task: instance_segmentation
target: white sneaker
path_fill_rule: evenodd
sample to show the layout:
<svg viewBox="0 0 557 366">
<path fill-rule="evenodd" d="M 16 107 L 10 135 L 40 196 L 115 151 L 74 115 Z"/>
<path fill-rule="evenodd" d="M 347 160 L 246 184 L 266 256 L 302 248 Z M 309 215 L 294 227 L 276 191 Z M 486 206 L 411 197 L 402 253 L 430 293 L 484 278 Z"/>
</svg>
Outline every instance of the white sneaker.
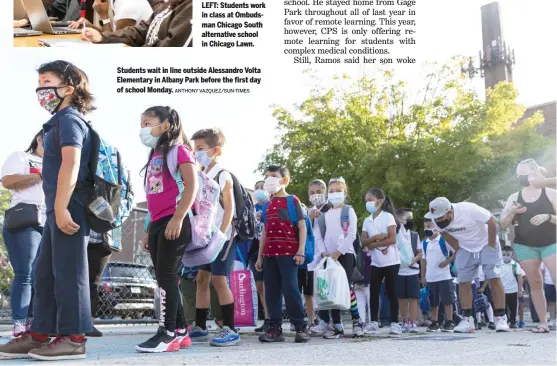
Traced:
<svg viewBox="0 0 557 366">
<path fill-rule="evenodd" d="M 555 329 L 556 331 L 556 320 L 554 319 L 555 320 L 550 320 L 548 323 L 548 325 L 549 329 L 554 331 Z"/>
<path fill-rule="evenodd" d="M 398 323 L 392 323 L 391 326 L 391 330 L 389 334 L 394 336 L 398 336 L 402 335 L 402 329 L 400 324 Z"/>
<path fill-rule="evenodd" d="M 414 334 L 419 333 L 417 325 L 413 322 L 412 321 L 409 325 L 408 323 L 408 329 L 409 333 L 410 333 Z"/>
<path fill-rule="evenodd" d="M 371 322 L 365 326 L 364 329 L 364 335 L 376 335 L 380 334 L 378 322 Z"/>
<path fill-rule="evenodd" d="M 455 334 L 456 333 L 474 333 L 475 331 L 475 326 L 474 321 L 472 317 L 463 317 L 459 323 L 454 329 Z"/>
<path fill-rule="evenodd" d="M 320 323 L 318 325 L 311 328 L 311 334 L 314 335 L 319 336 L 323 336 L 326 332 L 333 331 L 333 327 L 323 321 L 320 321 Z"/>
<path fill-rule="evenodd" d="M 409 332 L 410 324 L 405 321 L 404 320 L 401 328 L 401 329 L 403 333 L 405 333 Z"/>
<path fill-rule="evenodd" d="M 510 330 L 510 328 L 507 321 L 507 316 L 505 315 L 499 317 L 495 317 L 495 327 L 496 332 L 509 332 Z"/>
</svg>

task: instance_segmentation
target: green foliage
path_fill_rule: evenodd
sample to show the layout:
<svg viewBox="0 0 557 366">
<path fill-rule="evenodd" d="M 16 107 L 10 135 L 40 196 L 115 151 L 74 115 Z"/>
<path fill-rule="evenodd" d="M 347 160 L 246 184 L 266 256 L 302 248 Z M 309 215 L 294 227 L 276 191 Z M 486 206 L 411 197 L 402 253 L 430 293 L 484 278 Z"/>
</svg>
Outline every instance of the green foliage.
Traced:
<svg viewBox="0 0 557 366">
<path fill-rule="evenodd" d="M 339 85 L 328 90 L 316 88 L 304 102 L 291 110 L 275 105 L 274 116 L 278 122 L 276 143 L 267 153 L 257 169 L 262 172 L 270 164 L 284 164 L 292 171 L 292 182 L 288 190 L 307 202 L 307 184 L 314 178 L 328 179 L 340 176 L 345 178 L 352 194 L 352 202 L 361 218 L 366 216 L 363 198 L 366 190 L 372 187 L 381 187 L 392 197 L 397 207 L 414 207 L 416 217 L 420 217 L 427 208 L 429 201 L 437 196 L 445 196 L 454 201 L 469 200 L 490 209 L 499 209 L 499 201 L 518 189 L 513 171 L 519 159 L 544 155 L 552 142 L 538 133 L 535 126 L 544 120 L 540 114 L 536 114 L 520 125 L 516 123 L 524 114 L 525 108 L 516 102 L 518 93 L 511 83 L 501 83 L 489 91 L 485 101 L 466 85 L 466 79 L 460 73 L 461 60 L 456 58 L 442 67 L 433 64 L 425 80 L 425 86 L 417 93 L 411 93 L 405 83 L 394 79 L 390 70 L 354 81 L 345 76 L 337 79 Z"/>
<path fill-rule="evenodd" d="M 1 234 L 3 225 L 5 211 L 7 210 L 10 202 L 10 195 L 8 190 L 0 188 L 0 254 L 7 258 L 7 252 L 4 240 Z M 5 272 L 0 269 L 0 293 L 5 296 L 8 296 L 10 291 L 11 285 L 13 278 L 13 271 L 10 266 Z"/>
</svg>

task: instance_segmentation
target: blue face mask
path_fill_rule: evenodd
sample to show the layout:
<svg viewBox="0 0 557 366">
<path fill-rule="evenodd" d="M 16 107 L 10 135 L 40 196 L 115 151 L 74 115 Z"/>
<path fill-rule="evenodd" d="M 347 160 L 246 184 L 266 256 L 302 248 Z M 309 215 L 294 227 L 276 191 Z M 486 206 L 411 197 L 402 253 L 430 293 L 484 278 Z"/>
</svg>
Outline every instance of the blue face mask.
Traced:
<svg viewBox="0 0 557 366">
<path fill-rule="evenodd" d="M 343 192 L 333 192 L 328 194 L 328 198 L 329 202 L 335 206 L 338 206 L 344 203 L 345 201 L 345 193 Z"/>
<path fill-rule="evenodd" d="M 268 193 L 264 190 L 255 190 L 254 193 L 255 198 L 257 202 L 263 202 L 267 201 L 268 197 Z"/>
<path fill-rule="evenodd" d="M 201 165 L 205 167 L 207 167 L 212 163 L 214 156 L 213 157 L 209 157 L 207 154 L 208 151 L 196 151 L 195 154 L 196 159 L 199 163 Z"/>
<path fill-rule="evenodd" d="M 378 208 L 376 204 L 376 201 L 370 201 L 366 202 L 366 210 L 370 213 L 372 214 L 377 212 L 378 210 Z"/>
</svg>

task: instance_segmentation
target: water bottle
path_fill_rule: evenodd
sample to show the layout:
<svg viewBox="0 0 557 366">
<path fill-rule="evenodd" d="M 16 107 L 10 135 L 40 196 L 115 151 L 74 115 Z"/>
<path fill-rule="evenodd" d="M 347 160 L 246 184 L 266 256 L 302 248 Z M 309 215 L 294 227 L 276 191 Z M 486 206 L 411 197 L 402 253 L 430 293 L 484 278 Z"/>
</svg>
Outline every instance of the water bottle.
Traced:
<svg viewBox="0 0 557 366">
<path fill-rule="evenodd" d="M 89 206 L 89 208 L 94 215 L 98 218 L 105 221 L 112 223 L 116 221 L 113 211 L 111 207 L 103 197 L 99 197 L 93 201 Z"/>
<path fill-rule="evenodd" d="M 195 218 L 195 230 L 197 235 L 205 241 L 208 240 L 207 243 L 210 241 L 211 237 L 210 235 L 211 231 L 211 217 L 213 213 L 214 209 L 209 201 L 202 200 L 200 201 L 196 201 L 195 206 L 196 217 Z"/>
</svg>

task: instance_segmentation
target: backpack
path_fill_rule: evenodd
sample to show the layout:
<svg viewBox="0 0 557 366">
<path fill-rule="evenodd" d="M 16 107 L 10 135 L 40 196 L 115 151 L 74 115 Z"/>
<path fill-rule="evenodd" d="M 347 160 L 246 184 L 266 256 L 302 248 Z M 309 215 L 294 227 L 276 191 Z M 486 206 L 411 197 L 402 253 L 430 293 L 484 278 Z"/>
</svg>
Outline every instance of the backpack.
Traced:
<svg viewBox="0 0 557 366">
<path fill-rule="evenodd" d="M 356 237 L 353 243 L 353 246 L 355 254 L 355 266 L 354 270 L 352 274 L 352 282 L 359 282 L 364 279 L 365 267 L 365 254 L 362 249 L 361 240 L 359 233 L 357 231 Z M 348 205 L 344 205 L 341 210 L 341 221 L 340 223 L 343 230 L 346 233 L 350 224 L 349 212 L 352 207 Z M 326 229 L 326 223 L 325 216 L 326 215 L 322 214 L 317 218 L 317 222 L 321 233 L 322 238 L 325 239 Z"/>
<path fill-rule="evenodd" d="M 304 218 L 307 233 L 306 238 L 305 248 L 304 255 L 304 263 L 299 267 L 307 268 L 307 264 L 311 263 L 314 259 L 315 249 L 315 237 L 313 233 L 313 230 L 311 221 L 307 215 L 304 215 L 303 220 Z M 288 208 L 289 218 L 293 226 L 297 238 L 299 238 L 298 223 L 301 218 L 298 218 L 295 207 L 294 195 L 289 195 L 287 198 L 287 204 Z M 270 201 L 263 206 L 263 210 L 261 216 L 261 221 L 266 225 L 266 215 L 268 207 Z"/>
<path fill-rule="evenodd" d="M 233 220 L 235 231 L 238 237 L 238 241 L 248 241 L 256 238 L 257 234 L 254 203 L 251 196 L 245 188 L 241 185 L 236 177 L 232 173 L 228 172 L 231 176 L 233 181 L 233 193 L 235 204 L 235 214 Z M 218 184 L 221 184 L 219 180 L 221 173 L 225 171 L 224 169 L 217 173 L 214 179 Z M 221 205 L 224 209 L 222 202 Z"/>
<path fill-rule="evenodd" d="M 220 193 L 220 186 L 212 179 L 207 176 L 204 172 L 197 171 L 198 183 L 198 190 L 192 207 L 196 211 L 189 210 L 188 215 L 190 220 L 192 236 L 189 244 L 187 245 L 182 258 L 182 262 L 186 268 L 181 270 L 183 275 L 185 271 L 191 273 L 195 272 L 194 267 L 206 264 L 212 263 L 221 251 L 226 241 L 226 234 L 222 233 L 216 226 L 216 218 L 218 201 Z M 179 190 L 176 200 L 177 204 L 182 196 L 184 186 L 177 162 L 178 150 L 178 144 L 169 151 L 166 160 L 166 165 L 175 180 Z M 150 220 L 150 213 L 148 213 L 146 218 L 144 230 L 147 231 Z M 190 276 L 182 276 L 188 278 Z"/>
<path fill-rule="evenodd" d="M 88 163 L 92 176 L 88 183 L 79 182 L 78 191 L 82 193 L 88 222 L 92 231 L 103 235 L 104 239 L 112 243 L 116 241 L 117 245 L 109 245 L 112 251 L 121 251 L 121 230 L 111 233 L 114 229 L 120 228 L 130 215 L 134 199 L 129 170 L 123 164 L 119 151 L 99 136 L 90 123 L 85 122 L 91 134 L 91 155 Z M 60 147 L 59 132 L 59 124 L 56 124 L 56 137 Z"/>
<path fill-rule="evenodd" d="M 419 236 L 417 232 L 410 231 L 411 239 L 411 244 L 414 255 L 414 258 L 417 254 L 417 250 L 418 252 L 417 246 L 419 238 Z M 418 266 L 417 268 L 411 267 L 409 268 L 416 269 L 420 269 L 420 261 L 414 264 Z"/>
<path fill-rule="evenodd" d="M 450 256 L 445 240 L 444 239 L 444 238 L 440 237 L 439 242 L 440 247 L 443 254 L 447 260 Z M 454 261 L 449 264 L 451 275 L 456 278 L 456 270 L 455 261 Z M 428 242 L 426 238 L 422 243 L 423 251 L 423 257 L 426 259 L 427 250 Z"/>
<path fill-rule="evenodd" d="M 400 268 L 409 268 L 410 265 L 414 257 L 412 249 L 411 243 L 407 243 L 406 238 L 405 240 L 404 235 L 400 229 L 396 235 L 396 243 L 399 254 L 400 260 Z"/>
</svg>

